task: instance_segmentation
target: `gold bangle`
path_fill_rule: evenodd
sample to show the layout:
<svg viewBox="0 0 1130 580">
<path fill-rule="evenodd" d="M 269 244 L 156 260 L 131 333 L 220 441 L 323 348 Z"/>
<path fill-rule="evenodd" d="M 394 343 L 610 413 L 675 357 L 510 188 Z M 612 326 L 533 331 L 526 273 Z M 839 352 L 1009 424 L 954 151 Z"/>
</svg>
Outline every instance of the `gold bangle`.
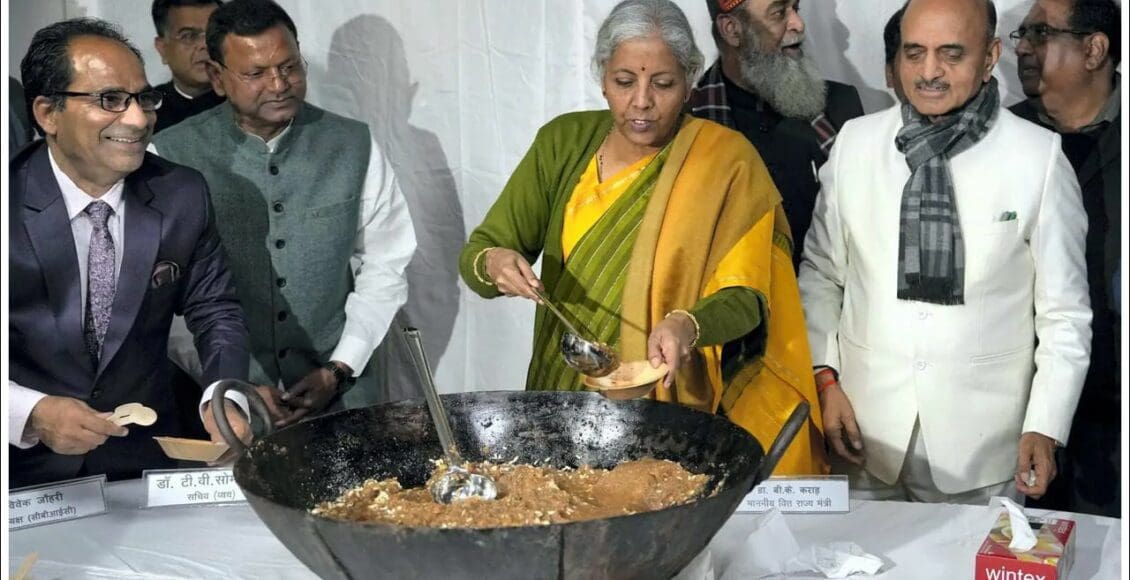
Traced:
<svg viewBox="0 0 1130 580">
<path fill-rule="evenodd" d="M 479 282 L 487 286 L 495 286 L 494 282 L 493 282 L 483 275 L 480 275 L 479 266 L 480 261 L 487 252 L 497 248 L 495 247 L 487 247 L 477 253 L 472 264 L 472 270 L 474 275 Z"/>
<path fill-rule="evenodd" d="M 686 310 L 680 309 L 675 309 L 665 315 L 665 319 L 674 314 L 682 314 L 688 317 L 692 322 L 695 328 L 695 335 L 689 346 L 691 348 L 696 347 L 701 331 L 699 324 L 695 316 Z"/>
</svg>

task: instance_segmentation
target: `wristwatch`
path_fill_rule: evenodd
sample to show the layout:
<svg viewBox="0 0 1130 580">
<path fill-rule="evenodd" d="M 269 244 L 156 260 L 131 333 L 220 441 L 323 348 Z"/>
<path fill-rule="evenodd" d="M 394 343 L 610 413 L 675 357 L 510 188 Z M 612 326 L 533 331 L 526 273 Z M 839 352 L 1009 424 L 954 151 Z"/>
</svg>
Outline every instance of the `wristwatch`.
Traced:
<svg viewBox="0 0 1130 580">
<path fill-rule="evenodd" d="M 337 382 L 338 395 L 342 395 L 356 384 L 356 379 L 338 364 L 333 361 L 329 361 L 323 365 L 323 368 L 332 372 Z"/>
</svg>

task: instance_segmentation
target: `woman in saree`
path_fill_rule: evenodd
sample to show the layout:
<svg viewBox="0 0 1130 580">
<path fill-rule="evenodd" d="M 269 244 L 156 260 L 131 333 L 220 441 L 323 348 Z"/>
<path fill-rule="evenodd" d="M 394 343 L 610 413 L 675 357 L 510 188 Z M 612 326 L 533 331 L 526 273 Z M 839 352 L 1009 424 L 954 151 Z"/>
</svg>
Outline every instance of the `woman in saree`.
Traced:
<svg viewBox="0 0 1130 580">
<path fill-rule="evenodd" d="M 777 474 L 827 473 L 818 405 L 798 289 L 791 261 L 792 243 L 778 193 L 758 153 L 741 134 L 714 123 L 684 115 L 681 110 L 704 62 L 684 13 L 669 0 L 627 0 L 617 5 L 599 29 L 593 65 L 609 109 L 565 114 L 544 125 L 481 225 L 472 233 L 460 256 L 461 275 L 471 289 L 483 297 L 520 296 L 541 303 L 534 290 L 541 290 L 575 322 L 585 337 L 615 346 L 622 361 L 649 360 L 654 368 L 665 362 L 670 371 L 649 397 L 710 412 L 721 412 L 768 446 L 798 402 L 808 400 L 812 410 L 807 429 L 802 429 L 777 467 Z M 525 388 L 533 390 L 583 390 L 580 374 L 566 365 L 557 349 L 564 325 L 539 305 L 535 318 L 534 345 Z M 529 266 L 541 255 L 541 279 Z"/>
</svg>

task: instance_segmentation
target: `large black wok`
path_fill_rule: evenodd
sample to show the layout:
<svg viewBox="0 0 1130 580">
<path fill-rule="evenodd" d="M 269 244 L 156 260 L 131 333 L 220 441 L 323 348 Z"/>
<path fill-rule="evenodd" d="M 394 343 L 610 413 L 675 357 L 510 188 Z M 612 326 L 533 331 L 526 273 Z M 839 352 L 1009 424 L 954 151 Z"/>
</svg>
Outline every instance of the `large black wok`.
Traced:
<svg viewBox="0 0 1130 580">
<path fill-rule="evenodd" d="M 307 513 L 316 502 L 332 499 L 368 478 L 397 477 L 405 488 L 424 484 L 442 450 L 422 399 L 344 411 L 311 420 L 259 438 L 235 463 L 234 476 L 254 510 L 267 526 L 301 561 L 323 578 L 414 578 L 442 580 L 448 578 L 670 578 L 691 561 L 707 544 L 752 487 L 767 475 L 807 415 L 807 404 L 799 408 L 774 444 L 775 458 L 763 461 L 763 450 L 755 438 L 726 419 L 678 405 L 644 400 L 612 401 L 588 392 L 526 392 L 504 391 L 442 396 L 458 443 L 467 461 L 506 461 L 576 467 L 585 464 L 608 468 L 626 460 L 650 457 L 678 461 L 690 471 L 710 475 L 705 497 L 692 503 L 649 513 L 565 524 L 476 530 L 418 528 L 336 521 Z"/>
</svg>

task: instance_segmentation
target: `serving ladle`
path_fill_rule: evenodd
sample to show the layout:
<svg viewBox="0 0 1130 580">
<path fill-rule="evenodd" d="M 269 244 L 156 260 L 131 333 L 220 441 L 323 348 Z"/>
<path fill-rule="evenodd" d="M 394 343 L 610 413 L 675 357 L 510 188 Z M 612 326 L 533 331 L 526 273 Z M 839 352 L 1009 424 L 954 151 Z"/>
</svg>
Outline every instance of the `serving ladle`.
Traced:
<svg viewBox="0 0 1130 580">
<path fill-rule="evenodd" d="M 534 292 L 542 302 L 566 327 L 567 331 L 563 333 L 560 341 L 559 348 L 566 363 L 572 368 L 582 374 L 592 377 L 603 377 L 613 372 L 620 364 L 619 357 L 613 348 L 605 343 L 592 341 L 581 338 L 581 334 L 543 292 L 534 287 Z"/>
<path fill-rule="evenodd" d="M 429 486 L 429 492 L 437 503 L 447 504 L 476 497 L 487 500 L 494 500 L 497 495 L 497 486 L 494 480 L 488 476 L 469 472 L 466 468 L 453 436 L 448 418 L 436 389 L 432 373 L 423 349 L 419 331 L 414 328 L 403 328 L 402 336 L 412 357 L 414 366 L 420 378 L 428 408 L 442 446 L 448 470 Z"/>
</svg>

